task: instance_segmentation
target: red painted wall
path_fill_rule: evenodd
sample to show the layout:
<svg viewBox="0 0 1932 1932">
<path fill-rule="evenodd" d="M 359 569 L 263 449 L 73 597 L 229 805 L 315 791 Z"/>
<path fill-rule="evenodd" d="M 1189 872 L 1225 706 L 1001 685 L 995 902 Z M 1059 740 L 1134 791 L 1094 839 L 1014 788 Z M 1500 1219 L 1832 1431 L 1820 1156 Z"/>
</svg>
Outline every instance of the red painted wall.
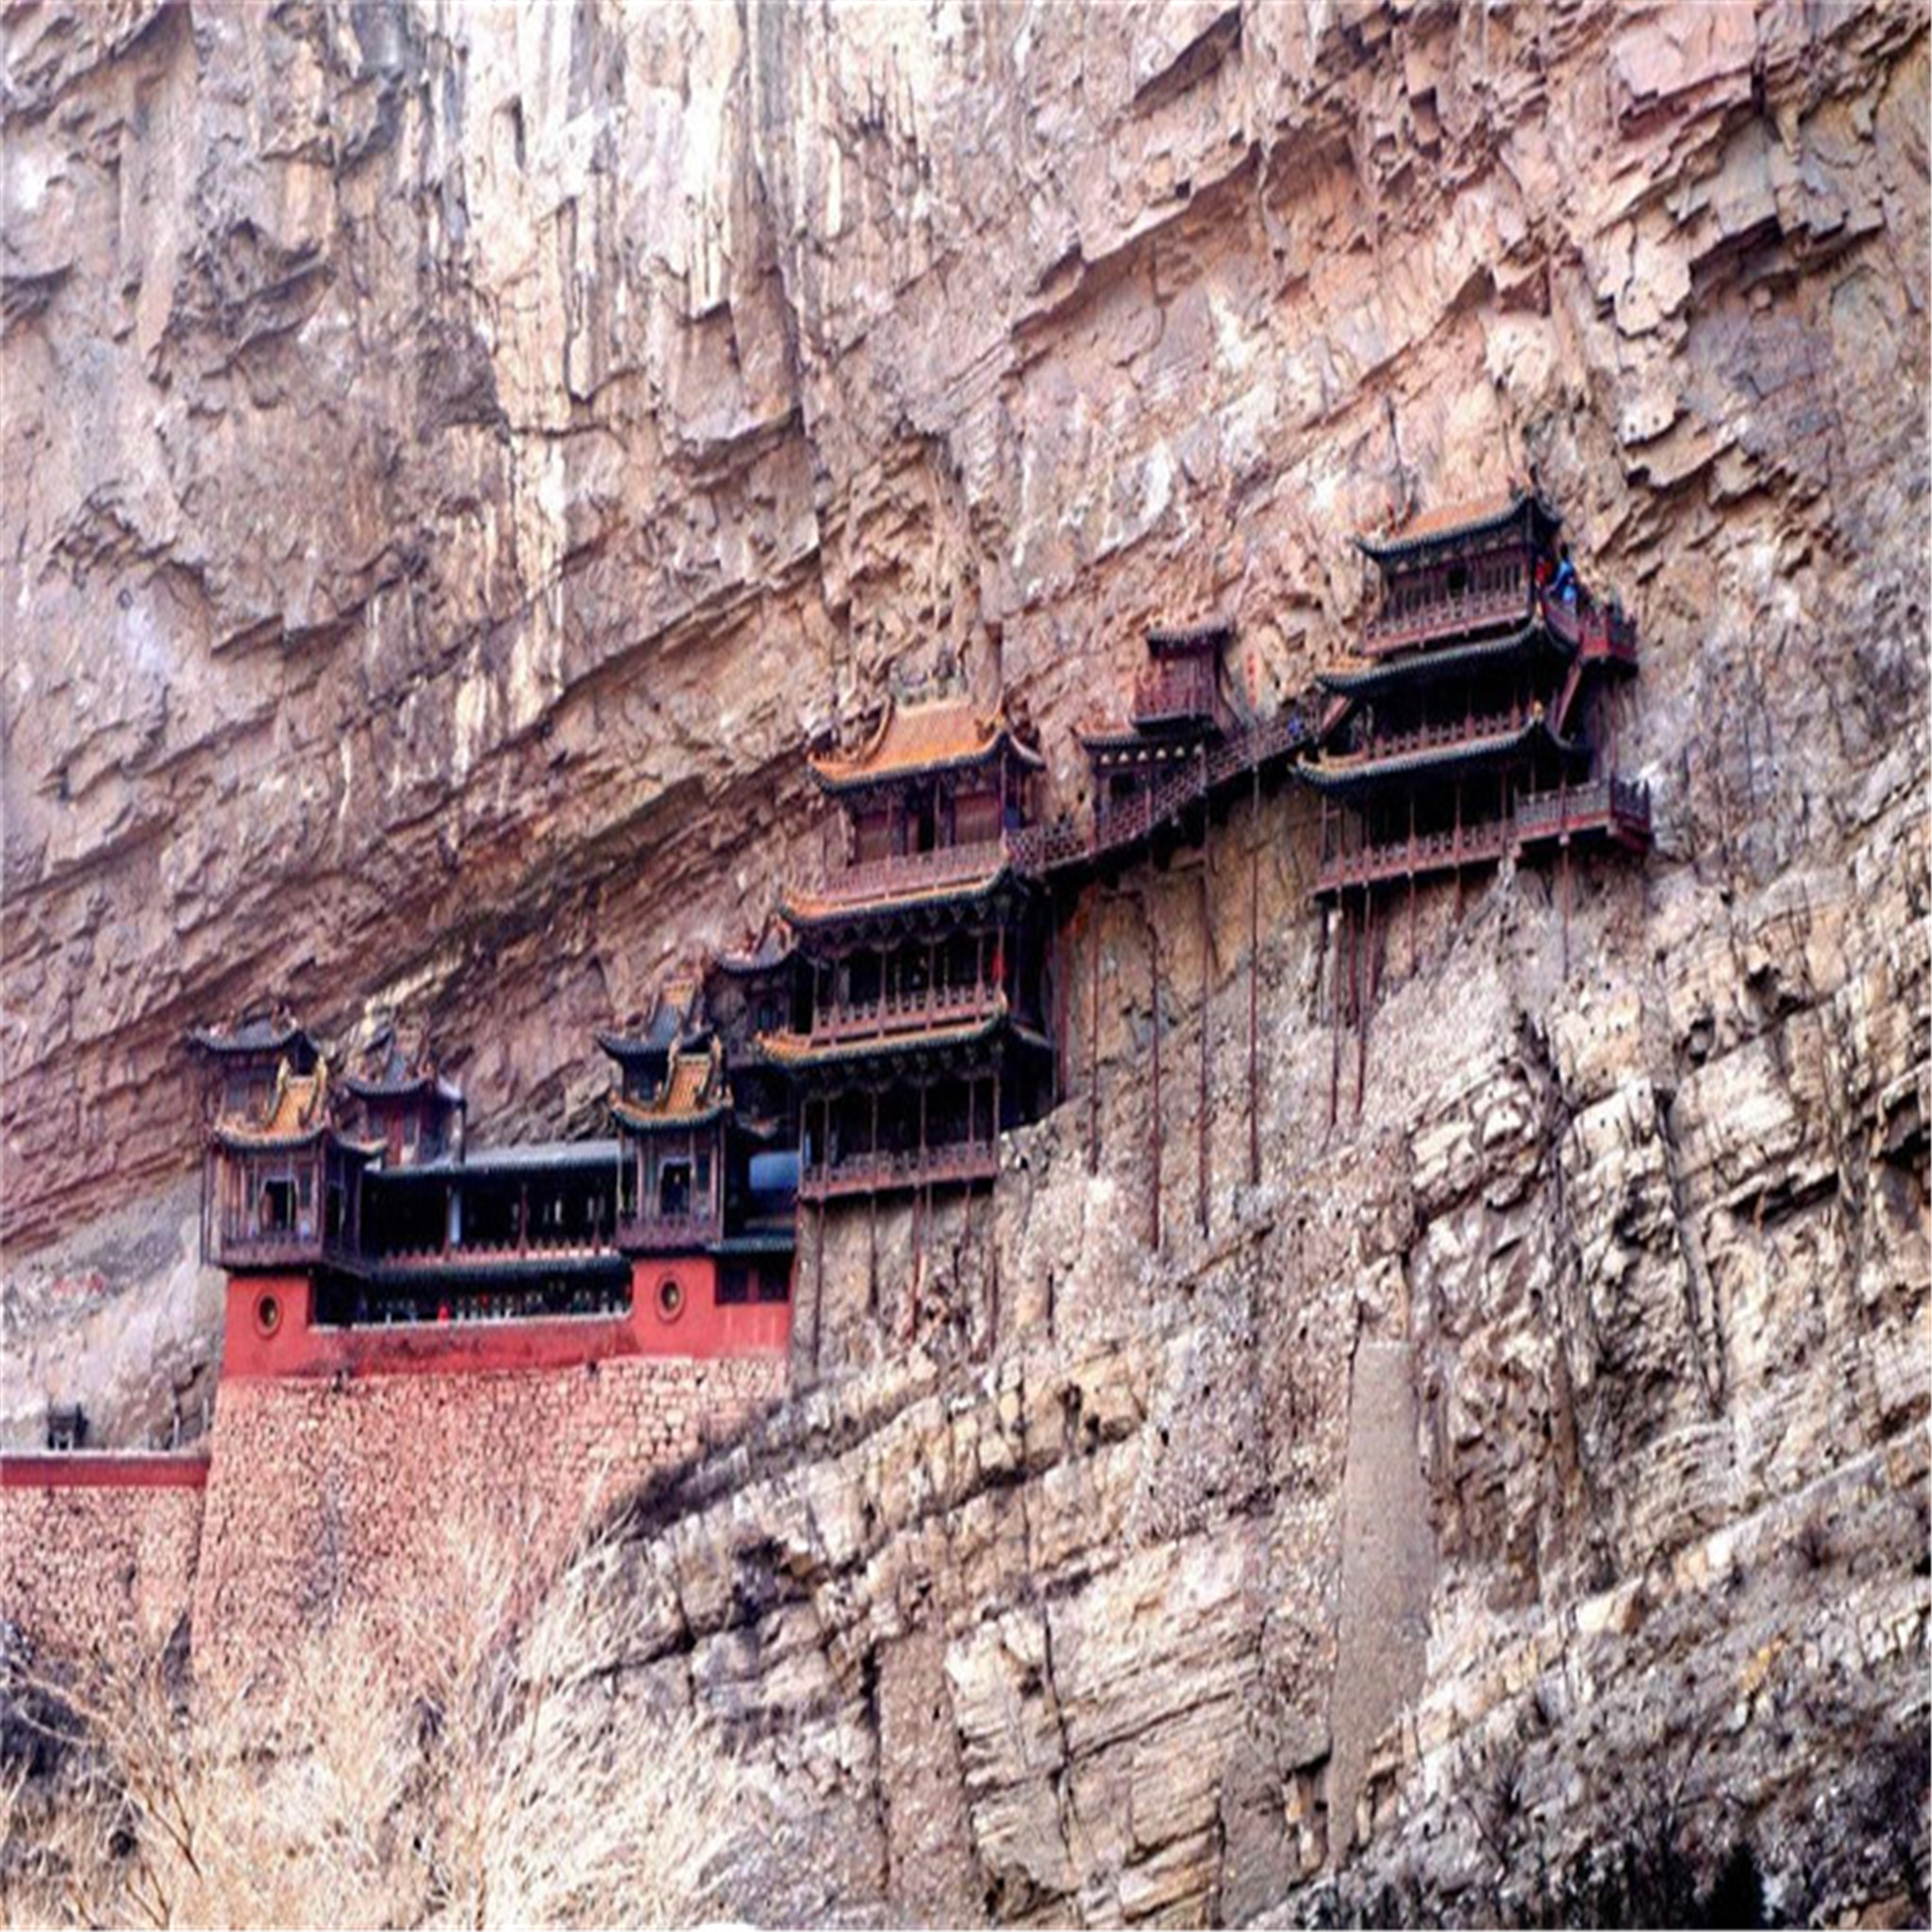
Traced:
<svg viewBox="0 0 1932 1932">
<path fill-rule="evenodd" d="M 238 1275 L 229 1278 L 223 1367 L 224 1377 L 335 1376 L 381 1374 L 529 1371 L 572 1367 L 597 1360 L 640 1356 L 704 1360 L 733 1357 L 785 1356 L 790 1345 L 791 1304 L 720 1305 L 716 1299 L 717 1268 L 709 1257 L 641 1259 L 633 1264 L 633 1305 L 628 1316 L 588 1316 L 341 1327 L 314 1325 L 310 1279 L 303 1274 Z"/>
<path fill-rule="evenodd" d="M 208 1480 L 208 1459 L 206 1454 L 174 1454 L 162 1452 L 29 1452 L 0 1455 L 0 1490 L 204 1488 Z"/>
</svg>

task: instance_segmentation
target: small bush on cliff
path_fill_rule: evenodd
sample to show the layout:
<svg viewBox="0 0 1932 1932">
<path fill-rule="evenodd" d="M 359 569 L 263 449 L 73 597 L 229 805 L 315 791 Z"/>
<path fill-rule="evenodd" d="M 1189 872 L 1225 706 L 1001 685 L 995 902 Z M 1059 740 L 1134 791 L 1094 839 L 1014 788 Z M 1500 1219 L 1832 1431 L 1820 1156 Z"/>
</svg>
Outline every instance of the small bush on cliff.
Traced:
<svg viewBox="0 0 1932 1932">
<path fill-rule="evenodd" d="M 183 1685 L 158 1662 L 79 1674 L 35 1707 L 64 1741 L 58 1789 L 19 1768 L 0 1782 L 0 1914 L 9 1924 L 201 1925 L 502 1925 L 692 1922 L 714 1907 L 718 1878 L 761 1819 L 760 1793 L 741 1765 L 692 1718 L 657 1715 L 613 1693 L 607 1674 L 635 1613 L 616 1544 L 591 1547 L 536 1605 L 507 1539 L 453 1537 L 450 1586 L 436 1618 L 406 1642 L 352 1613 L 337 1618 L 284 1671 L 232 1686 Z"/>
</svg>

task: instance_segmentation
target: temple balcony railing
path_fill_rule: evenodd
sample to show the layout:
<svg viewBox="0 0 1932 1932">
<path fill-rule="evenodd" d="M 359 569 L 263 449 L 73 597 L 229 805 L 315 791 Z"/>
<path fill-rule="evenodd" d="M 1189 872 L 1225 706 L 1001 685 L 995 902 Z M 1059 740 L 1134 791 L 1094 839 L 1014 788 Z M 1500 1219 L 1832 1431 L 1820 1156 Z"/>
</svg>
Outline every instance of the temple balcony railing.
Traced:
<svg viewBox="0 0 1932 1932">
<path fill-rule="evenodd" d="M 1307 713 L 1292 707 L 1260 723 L 1234 729 L 1219 743 L 1196 747 L 1163 769 L 1161 776 L 1124 802 L 1107 806 L 1090 824 L 1070 820 L 1024 827 L 1009 836 L 1008 850 L 1015 869 L 1032 878 L 1076 870 L 1108 855 L 1142 844 L 1158 830 L 1180 819 L 1206 799 L 1282 758 L 1309 741 L 1313 732 Z"/>
<path fill-rule="evenodd" d="M 345 1235 L 326 1235 L 308 1228 L 264 1228 L 242 1222 L 218 1222 L 213 1228 L 208 1260 L 224 1269 L 285 1267 L 298 1269 L 349 1261 L 356 1252 Z"/>
<path fill-rule="evenodd" d="M 816 1045 L 927 1031 L 991 1017 L 1003 1008 L 1000 988 L 991 983 L 970 983 L 892 993 L 874 1000 L 833 1004 L 814 1012 L 808 1039 Z"/>
<path fill-rule="evenodd" d="M 681 1252 L 705 1247 L 723 1238 L 723 1210 L 715 1208 L 686 1213 L 650 1212 L 618 1219 L 616 1236 L 617 1245 L 625 1250 L 647 1253 Z"/>
<path fill-rule="evenodd" d="M 1377 733 L 1366 738 L 1361 746 L 1343 755 L 1347 762 L 1370 764 L 1426 750 L 1470 745 L 1520 732 L 1537 713 L 1514 705 L 1507 709 L 1420 725 L 1407 732 Z"/>
<path fill-rule="evenodd" d="M 952 885 L 972 883 L 994 875 L 1009 861 L 1008 841 L 1005 838 L 829 865 L 811 890 L 812 897 L 835 905 L 861 906 L 877 901 L 909 896 Z"/>
<path fill-rule="evenodd" d="M 425 1273 L 530 1261 L 571 1261 L 611 1258 L 613 1251 L 610 1241 L 603 1236 L 548 1236 L 534 1233 L 525 1239 L 486 1242 L 467 1240 L 411 1247 L 391 1247 L 367 1257 L 371 1264 L 386 1270 Z"/>
<path fill-rule="evenodd" d="M 1324 856 L 1319 862 L 1317 891 L 1324 892 L 1497 860 L 1514 843 L 1514 828 L 1508 820 L 1491 820 L 1445 830 L 1419 834 L 1407 839 Z"/>
<path fill-rule="evenodd" d="M 830 1162 L 808 1162 L 800 1174 L 799 1198 L 820 1202 L 844 1195 L 886 1192 L 940 1185 L 961 1184 L 995 1178 L 999 1166 L 997 1142 L 989 1139 L 950 1142 L 922 1150 L 871 1152 L 841 1157 Z"/>
<path fill-rule="evenodd" d="M 1612 664 L 1634 669 L 1638 662 L 1638 641 L 1636 622 L 1617 606 L 1600 604 L 1585 595 L 1572 605 L 1544 592 L 1541 601 L 1542 617 L 1551 633 L 1578 653 L 1584 661 Z"/>
<path fill-rule="evenodd" d="M 1530 586 L 1525 575 L 1515 573 L 1507 584 L 1492 586 L 1456 596 L 1405 597 L 1372 619 L 1365 627 L 1362 648 L 1366 655 L 1376 656 L 1457 636 L 1464 632 L 1510 621 L 1526 622 L 1532 611 Z"/>
<path fill-rule="evenodd" d="M 1225 731 L 1233 722 L 1223 695 L 1214 663 L 1200 659 L 1158 661 L 1146 667 L 1137 675 L 1133 688 L 1130 717 L 1137 729 L 1188 724 L 1208 724 Z"/>
<path fill-rule="evenodd" d="M 1607 830 L 1636 841 L 1648 842 L 1653 831 L 1649 785 L 1610 775 L 1554 791 L 1522 795 L 1515 804 L 1514 820 L 1519 841 L 1526 843 L 1563 838 L 1581 832 Z"/>
</svg>

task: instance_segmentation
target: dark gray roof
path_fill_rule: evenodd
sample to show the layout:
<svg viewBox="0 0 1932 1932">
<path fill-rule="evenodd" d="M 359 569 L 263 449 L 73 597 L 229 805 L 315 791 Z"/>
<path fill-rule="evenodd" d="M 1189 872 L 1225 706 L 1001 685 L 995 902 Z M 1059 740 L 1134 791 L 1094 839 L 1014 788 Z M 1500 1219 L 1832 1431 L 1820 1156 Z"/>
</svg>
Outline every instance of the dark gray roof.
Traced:
<svg viewBox="0 0 1932 1932">
<path fill-rule="evenodd" d="M 1353 696 L 1364 695 L 1501 660 L 1526 650 L 1544 647 L 1568 659 L 1574 651 L 1539 620 L 1500 637 L 1435 649 L 1421 647 L 1401 656 L 1357 670 L 1321 672 L 1316 682 L 1332 692 Z"/>
<path fill-rule="evenodd" d="M 518 1143 L 493 1148 L 469 1149 L 460 1160 L 447 1156 L 431 1161 L 380 1170 L 379 1178 L 399 1180 L 415 1176 L 446 1178 L 564 1169 L 578 1171 L 616 1166 L 620 1143 L 613 1138 L 576 1141 Z"/>
</svg>

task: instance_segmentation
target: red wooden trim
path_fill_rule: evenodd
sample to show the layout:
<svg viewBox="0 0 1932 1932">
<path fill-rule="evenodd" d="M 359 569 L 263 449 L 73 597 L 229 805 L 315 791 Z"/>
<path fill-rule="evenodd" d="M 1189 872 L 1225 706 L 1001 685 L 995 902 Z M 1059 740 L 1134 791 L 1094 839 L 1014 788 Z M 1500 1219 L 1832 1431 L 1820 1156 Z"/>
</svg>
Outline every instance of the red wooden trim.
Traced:
<svg viewBox="0 0 1932 1932">
<path fill-rule="evenodd" d="M 0 1455 L 0 1490 L 112 1489 L 202 1489 L 207 1485 L 209 1463 L 206 1453 L 79 1451 L 75 1452 L 27 1452 Z"/>
</svg>

